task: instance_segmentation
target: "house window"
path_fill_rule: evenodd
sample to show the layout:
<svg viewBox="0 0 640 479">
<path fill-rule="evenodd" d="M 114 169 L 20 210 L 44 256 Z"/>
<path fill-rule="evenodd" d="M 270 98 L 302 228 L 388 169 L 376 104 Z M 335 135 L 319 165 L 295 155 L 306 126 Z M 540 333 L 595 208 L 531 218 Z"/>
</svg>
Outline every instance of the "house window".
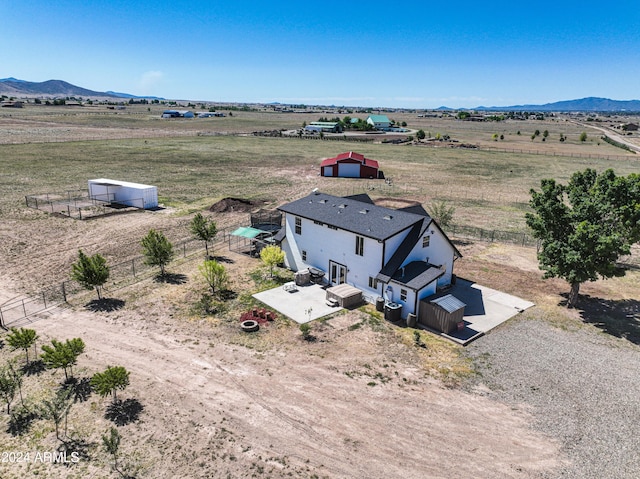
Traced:
<svg viewBox="0 0 640 479">
<path fill-rule="evenodd" d="M 328 228 L 333 230 L 337 230 L 338 228 L 335 226 L 331 225 L 327 225 Z"/>
<path fill-rule="evenodd" d="M 377 289 L 378 285 L 378 281 L 377 279 L 373 277 L 369 277 L 369 288 L 373 289 Z"/>
<path fill-rule="evenodd" d="M 301 219 L 300 217 L 296 217 L 295 220 L 295 233 L 300 235 L 302 231 L 302 226 Z"/>
<path fill-rule="evenodd" d="M 363 256 L 364 252 L 364 238 L 360 236 L 356 236 L 356 246 L 355 251 L 356 255 Z"/>
<path fill-rule="evenodd" d="M 301 254 L 302 260 L 306 262 L 307 258 L 307 254 L 306 250 L 302 250 Z"/>
<path fill-rule="evenodd" d="M 425 235 L 422 240 L 422 247 L 425 248 L 429 246 L 430 242 L 430 237 L 429 235 Z"/>
<path fill-rule="evenodd" d="M 403 289 L 400 289 L 400 300 L 404 302 L 405 301 L 407 300 L 407 290 Z"/>
</svg>

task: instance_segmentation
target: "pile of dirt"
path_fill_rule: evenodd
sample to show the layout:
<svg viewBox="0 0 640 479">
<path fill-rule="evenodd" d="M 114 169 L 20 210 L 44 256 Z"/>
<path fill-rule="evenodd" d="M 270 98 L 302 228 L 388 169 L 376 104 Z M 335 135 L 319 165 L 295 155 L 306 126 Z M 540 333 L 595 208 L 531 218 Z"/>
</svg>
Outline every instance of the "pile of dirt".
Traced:
<svg viewBox="0 0 640 479">
<path fill-rule="evenodd" d="M 393 209 L 397 209 L 409 207 L 414 206 L 419 206 L 422 204 L 418 201 L 405 199 L 404 198 L 382 197 L 374 200 L 374 202 L 377 206 L 381 206 Z"/>
<path fill-rule="evenodd" d="M 209 209 L 209 211 L 217 213 L 228 212 L 249 212 L 264 204 L 264 201 L 258 200 L 250 200 L 238 198 L 227 197 L 212 205 Z"/>
</svg>

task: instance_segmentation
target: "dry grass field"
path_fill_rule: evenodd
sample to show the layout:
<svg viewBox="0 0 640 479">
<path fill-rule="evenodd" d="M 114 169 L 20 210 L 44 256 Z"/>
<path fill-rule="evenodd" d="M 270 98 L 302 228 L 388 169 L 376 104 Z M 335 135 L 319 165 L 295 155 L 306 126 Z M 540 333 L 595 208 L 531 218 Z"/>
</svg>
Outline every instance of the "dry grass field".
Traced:
<svg viewBox="0 0 640 479">
<path fill-rule="evenodd" d="M 118 395 L 140 410 L 122 424 L 121 462 L 134 478 L 291 477 L 326 478 L 367 477 L 492 477 L 504 478 L 605 477 L 608 469 L 554 430 L 540 426 L 545 411 L 518 394 L 517 385 L 501 391 L 487 363 L 498 362 L 504 350 L 464 349 L 422 332 L 427 348 L 416 348 L 410 331 L 387 324 L 369 307 L 338 314 L 313 324 L 314 342 L 303 341 L 297 327 L 284 317 L 254 335 L 242 334 L 236 324 L 239 314 L 254 304 L 250 294 L 273 285 L 256 260 L 232 253 L 220 244 L 216 251 L 232 277 L 230 297 L 216 305 L 216 313 L 204 313 L 201 300 L 207 288 L 197 272 L 201 254 L 182 258 L 168 267 L 181 281 L 163 283 L 144 273 L 135 284 L 107 286 L 108 307 L 95 308 L 93 293 L 72 297 L 69 303 L 22 323 L 39 331 L 41 344 L 52 339 L 83 338 L 87 347 L 74 371 L 80 380 L 115 363 L 131 371 L 131 386 Z M 191 216 L 227 196 L 263 200 L 268 208 L 299 197 L 316 188 L 335 194 L 368 193 L 374 197 L 408 198 L 425 204 L 444 199 L 456 208 L 454 222 L 492 229 L 523 231 L 529 191 L 549 176 L 564 182 L 574 170 L 614 168 L 619 175 L 638 171 L 638 156 L 597 141 L 595 132 L 584 145 L 576 139 L 584 127 L 558 120 L 481 124 L 403 114 L 388 115 L 414 128 L 447 135 L 481 149 L 253 137 L 252 131 L 296 128 L 318 115 L 238 111 L 228 118 L 161 120 L 161 107 L 133 106 L 119 112 L 100 107 L 32 107 L 0 114 L 0 304 L 67 279 L 78 250 L 103 254 L 111 264 L 140 256 L 139 240 L 153 227 L 164 232 L 173 242 L 187 238 Z M 609 351 L 628 351 L 636 358 L 640 335 L 636 330 L 640 272 L 632 269 L 626 277 L 584 285 L 582 309 L 567 311 L 560 304 L 568 287 L 561 281 L 541 281 L 534 249 L 459 240 L 464 257 L 456 265 L 456 274 L 535 302 L 537 307 L 490 334 L 491 338 L 511 337 L 525 324 L 589 345 L 591 357 Z M 100 176 L 157 185 L 164 211 L 135 212 L 81 221 L 51 215 L 25 207 L 24 195 L 86 188 L 86 180 Z M 117 477 L 101 447 L 101 437 L 114 421 L 104 415 L 111 401 L 91 394 L 72 405 L 68 421 L 68 446 L 85 454 L 78 464 L 66 466 L 32 462 L 0 462 L 0 477 L 95 478 Z M 352 149 L 378 161 L 391 183 L 319 177 L 320 160 Z M 51 421 L 34 419 L 23 435 L 11 434 L 7 415 L 0 420 L 1 451 L 51 451 L 59 446 Z M 64 379 L 61 372 L 48 370 L 24 378 L 25 403 L 33 405 L 52 395 Z M 633 477 L 633 460 L 640 452 L 631 438 L 621 437 L 614 446 L 628 448 L 630 456 L 618 460 L 615 477 Z M 213 216 L 220 228 L 247 221 L 247 213 L 221 213 Z M 23 357 L 3 343 L 0 361 Z M 551 132 L 547 142 L 529 139 L 535 128 Z M 489 151 L 497 145 L 502 149 L 525 150 L 540 149 L 540 154 Z M 570 401 L 587 403 L 591 393 L 585 389 Z M 494 143 L 492 133 L 504 133 L 505 139 Z M 635 377 L 627 383 L 632 392 L 639 386 Z M 562 133 L 570 138 L 562 144 L 555 140 Z M 518 384 L 528 390 L 526 376 Z"/>
</svg>

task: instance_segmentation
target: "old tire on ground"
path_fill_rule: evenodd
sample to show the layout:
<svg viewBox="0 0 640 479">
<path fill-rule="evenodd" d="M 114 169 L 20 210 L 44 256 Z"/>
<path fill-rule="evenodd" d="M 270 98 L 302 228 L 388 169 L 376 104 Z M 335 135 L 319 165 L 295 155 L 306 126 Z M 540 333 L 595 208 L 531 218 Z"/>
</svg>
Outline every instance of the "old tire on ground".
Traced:
<svg viewBox="0 0 640 479">
<path fill-rule="evenodd" d="M 259 324 L 257 321 L 253 320 L 246 320 L 241 323 L 241 329 L 245 332 L 254 332 L 259 330 Z"/>
</svg>

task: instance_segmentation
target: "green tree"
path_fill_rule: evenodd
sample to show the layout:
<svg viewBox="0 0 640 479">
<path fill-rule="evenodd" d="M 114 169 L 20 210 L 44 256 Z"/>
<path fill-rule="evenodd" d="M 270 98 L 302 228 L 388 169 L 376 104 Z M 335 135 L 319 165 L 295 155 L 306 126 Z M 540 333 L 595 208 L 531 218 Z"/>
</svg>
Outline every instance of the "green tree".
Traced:
<svg viewBox="0 0 640 479">
<path fill-rule="evenodd" d="M 492 136 L 493 141 L 498 141 L 499 136 L 498 133 L 494 133 Z"/>
<path fill-rule="evenodd" d="M 72 269 L 71 278 L 88 290 L 95 288 L 99 299 L 101 299 L 101 289 L 108 279 L 110 271 L 108 266 L 104 257 L 97 253 L 89 257 L 81 250 L 78 251 L 78 261 L 72 265 Z"/>
<path fill-rule="evenodd" d="M 542 134 L 544 138 L 547 138 L 549 136 L 549 132 L 548 130 L 544 130 Z"/>
<path fill-rule="evenodd" d="M 168 240 L 161 232 L 151 229 L 147 235 L 143 238 L 141 242 L 143 249 L 143 254 L 145 257 L 145 263 L 154 266 L 159 266 L 161 271 L 161 276 L 165 277 L 165 267 L 174 257 L 173 245 Z"/>
<path fill-rule="evenodd" d="M 610 169 L 598 175 L 594 169 L 573 173 L 568 185 L 557 184 L 553 179 L 541 180 L 541 191 L 532 190 L 530 204 L 535 212 L 526 214 L 526 221 L 541 245 L 538 255 L 538 259 L 545 278 L 558 277 L 567 281 L 571 287 L 567 306 L 574 307 L 578 299 L 580 285 L 584 282 L 624 275 L 625 271 L 616 265 L 620 256 L 630 254 L 631 245 L 640 241 L 640 175 L 632 174 L 626 177 L 618 177 Z"/>
<path fill-rule="evenodd" d="M 441 201 L 436 201 L 431 204 L 428 209 L 431 216 L 443 229 L 448 229 L 451 225 L 452 220 L 455 213 L 455 207 L 451 205 L 445 200 L 439 200 Z"/>
<path fill-rule="evenodd" d="M 55 426 L 56 438 L 60 440 L 59 430 L 59 426 L 63 419 L 66 419 L 73 403 L 71 396 L 71 390 L 60 389 L 52 399 L 48 400 L 43 400 L 40 408 L 42 417 L 53 421 Z"/>
<path fill-rule="evenodd" d="M 211 289 L 213 295 L 218 290 L 225 288 L 228 282 L 228 275 L 223 265 L 213 260 L 205 260 L 203 264 L 198 267 L 201 275 L 205 280 Z"/>
<path fill-rule="evenodd" d="M 15 383 L 19 393 L 21 403 L 23 407 L 25 406 L 21 388 L 22 388 L 24 373 L 22 369 L 15 367 L 14 361 L 9 361 L 7 365 L 7 369 L 10 375 L 13 379 Z"/>
<path fill-rule="evenodd" d="M 8 334 L 6 338 L 7 342 L 14 350 L 19 349 L 24 349 L 26 356 L 26 364 L 29 365 L 29 356 L 28 351 L 31 346 L 35 344 L 38 336 L 35 330 L 24 328 L 17 329 L 12 327 L 10 334 Z"/>
<path fill-rule="evenodd" d="M 261 259 L 270 269 L 270 275 L 273 279 L 273 270 L 274 266 L 280 264 L 284 261 L 285 255 L 281 248 L 275 245 L 269 245 L 262 249 L 260 255 Z"/>
<path fill-rule="evenodd" d="M 421 129 L 416 132 L 416 137 L 418 140 L 422 140 L 425 139 L 426 135 L 425 131 Z"/>
<path fill-rule="evenodd" d="M 302 323 L 304 324 L 300 324 L 299 328 L 302 334 L 303 339 L 309 341 L 312 337 L 311 333 L 312 329 L 309 323 Z"/>
<path fill-rule="evenodd" d="M 579 139 L 581 142 L 585 142 L 587 140 L 587 136 L 586 132 L 582 132 L 580 135 Z"/>
<path fill-rule="evenodd" d="M 14 377 L 6 366 L 0 369 L 0 397 L 6 402 L 7 406 L 7 414 L 11 414 L 11 403 L 13 402 L 18 386 Z"/>
<path fill-rule="evenodd" d="M 217 225 L 213 220 L 205 218 L 201 213 L 197 213 L 192 220 L 190 224 L 190 230 L 197 240 L 198 239 L 204 241 L 205 245 L 207 259 L 209 258 L 208 247 L 208 242 L 213 240 L 217 234 Z"/>
<path fill-rule="evenodd" d="M 118 431 L 115 427 L 111 427 L 108 435 L 106 434 L 102 436 L 103 446 L 105 451 L 113 457 L 113 469 L 122 475 L 119 469 L 118 462 L 118 454 L 120 445 L 121 437 Z"/>
<path fill-rule="evenodd" d="M 65 379 L 68 380 L 70 376 L 73 377 L 73 372 L 72 368 L 77 362 L 78 356 L 84 352 L 85 345 L 81 338 L 74 338 L 63 343 L 54 339 L 51 346 L 47 345 L 42 346 L 43 353 L 41 357 L 46 367 L 57 369 L 61 368 L 64 369 Z"/>
<path fill-rule="evenodd" d="M 92 387 L 101 397 L 105 397 L 112 393 L 114 404 L 117 400 L 116 390 L 124 390 L 129 384 L 129 372 L 122 366 L 109 367 L 103 372 L 94 374 L 90 381 Z"/>
</svg>

